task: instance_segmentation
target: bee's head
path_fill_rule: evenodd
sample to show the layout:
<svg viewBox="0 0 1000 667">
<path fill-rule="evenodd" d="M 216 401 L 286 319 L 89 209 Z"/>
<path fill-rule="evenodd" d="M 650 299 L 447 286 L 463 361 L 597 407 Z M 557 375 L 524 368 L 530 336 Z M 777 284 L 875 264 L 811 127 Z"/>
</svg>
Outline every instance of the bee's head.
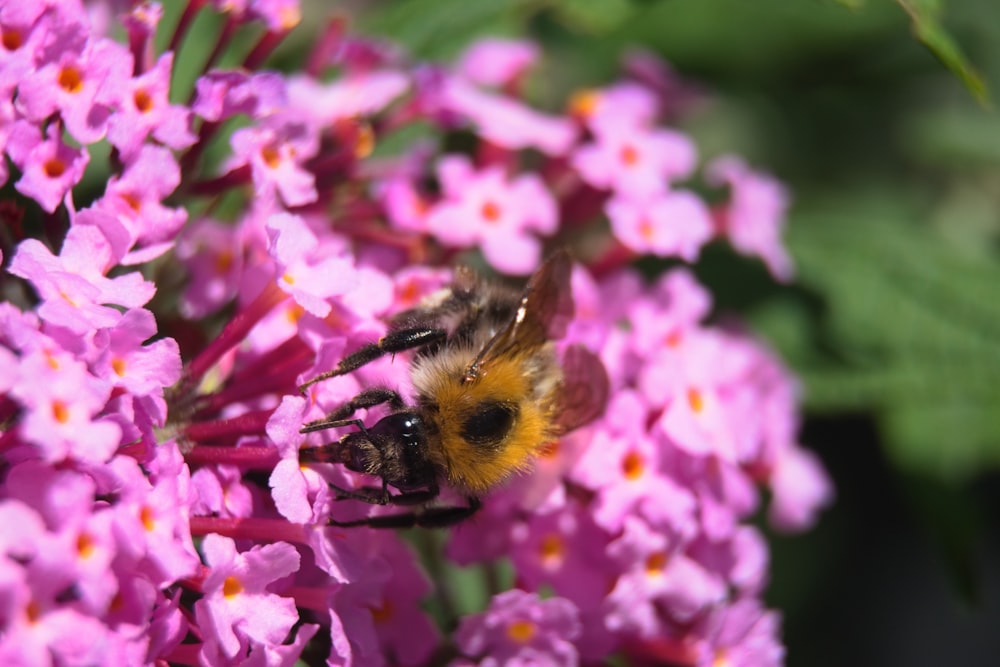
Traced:
<svg viewBox="0 0 1000 667">
<path fill-rule="evenodd" d="M 406 410 L 387 415 L 366 431 L 347 434 L 341 441 L 346 449 L 345 466 L 352 470 L 380 477 L 390 485 L 402 491 L 415 490 L 433 484 L 436 480 L 436 470 L 427 455 L 427 434 L 420 416 L 414 411 Z"/>
</svg>

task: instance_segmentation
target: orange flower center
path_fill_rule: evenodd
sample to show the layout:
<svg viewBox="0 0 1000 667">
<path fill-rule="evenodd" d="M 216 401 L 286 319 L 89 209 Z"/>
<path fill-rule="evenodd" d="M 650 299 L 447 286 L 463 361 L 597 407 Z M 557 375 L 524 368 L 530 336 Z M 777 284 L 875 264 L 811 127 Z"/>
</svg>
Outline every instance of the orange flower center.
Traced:
<svg viewBox="0 0 1000 667">
<path fill-rule="evenodd" d="M 620 152 L 620 158 L 623 164 L 627 166 L 634 166 L 639 160 L 639 153 L 637 149 L 630 145 L 625 145 Z"/>
<path fill-rule="evenodd" d="M 58 399 L 52 402 L 52 410 L 53 418 L 59 423 L 64 424 L 68 422 L 70 417 L 70 413 L 68 407 L 64 401 Z"/>
<path fill-rule="evenodd" d="M 536 633 L 537 629 L 533 622 L 526 620 L 518 620 L 511 623 L 507 629 L 507 635 L 511 640 L 521 644 L 526 643 L 532 639 Z"/>
<path fill-rule="evenodd" d="M 58 178 L 65 173 L 67 165 L 61 159 L 53 157 L 49 159 L 44 163 L 43 168 L 45 175 L 50 178 Z"/>
<path fill-rule="evenodd" d="M 481 212 L 484 218 L 487 222 L 494 223 L 498 221 L 501 215 L 501 209 L 494 201 L 489 201 L 483 204 Z"/>
<path fill-rule="evenodd" d="M 139 89 L 133 94 L 133 99 L 136 109 L 140 112 L 145 114 L 152 110 L 153 106 L 153 100 L 150 94 L 145 89 Z"/>
<path fill-rule="evenodd" d="M 622 462 L 622 469 L 626 478 L 630 480 L 635 480 L 642 476 L 644 469 L 644 461 L 639 453 L 632 451 L 625 456 Z"/>
<path fill-rule="evenodd" d="M 237 577 L 231 575 L 225 579 L 223 586 L 223 595 L 227 598 L 231 598 L 241 593 L 244 589 L 243 585 Z"/>
<path fill-rule="evenodd" d="M 57 80 L 60 87 L 67 92 L 75 94 L 81 91 L 83 86 L 83 76 L 79 69 L 73 66 L 68 66 L 61 69 Z"/>
</svg>

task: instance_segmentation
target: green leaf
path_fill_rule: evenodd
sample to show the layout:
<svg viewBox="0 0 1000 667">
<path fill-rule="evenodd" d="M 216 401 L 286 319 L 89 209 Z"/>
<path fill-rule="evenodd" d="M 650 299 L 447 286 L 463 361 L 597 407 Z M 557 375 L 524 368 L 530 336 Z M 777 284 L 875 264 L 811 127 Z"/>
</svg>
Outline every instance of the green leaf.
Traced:
<svg viewBox="0 0 1000 667">
<path fill-rule="evenodd" d="M 401 42 L 411 54 L 419 58 L 440 59 L 453 57 L 476 38 L 488 34 L 506 34 L 523 35 L 526 0 L 478 0 L 471 2 L 464 0 L 396 0 L 378 5 L 378 10 L 363 14 L 359 19 L 358 31 L 364 34 L 380 34 Z"/>
<path fill-rule="evenodd" d="M 939 0 L 896 0 L 910 18 L 913 32 L 917 39 L 927 47 L 953 74 L 959 78 L 974 97 L 983 106 L 990 106 L 989 95 L 985 81 L 966 58 L 958 44 L 944 28 L 941 24 L 942 4 Z"/>
<path fill-rule="evenodd" d="M 588 33 L 595 33 L 599 34 L 617 28 L 633 14 L 633 4 L 628 0 L 555 0 L 553 4 L 557 15 L 569 26 Z"/>
<path fill-rule="evenodd" d="M 826 301 L 827 309 L 813 355 L 798 364 L 806 385 L 808 407 L 822 411 L 873 410 L 878 414 L 890 457 L 904 468 L 948 479 L 966 477 L 986 467 L 1000 468 L 1000 337 L 1000 266 L 992 257 L 964 252 L 929 227 L 913 223 L 917 214 L 884 205 L 852 207 L 830 202 L 812 206 L 812 212 L 792 224 L 789 242 L 798 263 L 803 284 L 816 290 Z"/>
</svg>

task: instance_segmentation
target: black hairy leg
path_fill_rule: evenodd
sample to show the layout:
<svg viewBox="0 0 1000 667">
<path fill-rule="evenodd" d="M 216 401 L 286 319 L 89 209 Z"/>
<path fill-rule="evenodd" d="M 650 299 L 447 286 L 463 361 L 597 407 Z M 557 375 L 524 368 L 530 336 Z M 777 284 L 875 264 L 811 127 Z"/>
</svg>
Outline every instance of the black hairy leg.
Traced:
<svg viewBox="0 0 1000 667">
<path fill-rule="evenodd" d="M 356 527 L 387 528 L 391 529 L 416 527 L 435 528 L 442 528 L 451 526 L 461 522 L 476 513 L 481 507 L 481 501 L 475 497 L 467 497 L 468 506 L 429 507 L 419 511 L 390 515 L 373 516 L 357 520 L 341 522 L 332 519 L 328 521 L 328 525 L 340 527 Z M 393 499 L 401 496 L 392 496 Z M 390 504 L 403 504 L 395 502 Z M 399 494 L 403 496 L 408 494 Z"/>
<path fill-rule="evenodd" d="M 370 388 L 358 394 L 354 398 L 340 406 L 324 418 L 307 423 L 300 429 L 300 433 L 305 434 L 321 430 L 353 424 L 359 427 L 362 432 L 366 430 L 360 420 L 346 420 L 347 416 L 352 414 L 357 410 L 387 403 L 393 411 L 401 410 L 405 405 L 399 393 L 387 388 Z"/>
<path fill-rule="evenodd" d="M 389 331 L 379 341 L 364 346 L 341 360 L 335 369 L 321 374 L 301 385 L 298 390 L 303 394 L 307 388 L 316 383 L 329 378 L 345 374 L 363 366 L 387 354 L 393 354 L 404 351 L 443 341 L 447 336 L 447 332 L 441 328 L 419 327 L 414 327 Z"/>
</svg>

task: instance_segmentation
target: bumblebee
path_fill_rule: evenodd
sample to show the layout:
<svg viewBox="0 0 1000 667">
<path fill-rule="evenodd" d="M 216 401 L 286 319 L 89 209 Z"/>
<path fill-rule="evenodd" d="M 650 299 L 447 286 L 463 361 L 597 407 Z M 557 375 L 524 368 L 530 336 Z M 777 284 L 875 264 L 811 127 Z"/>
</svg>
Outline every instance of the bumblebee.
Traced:
<svg viewBox="0 0 1000 667">
<path fill-rule="evenodd" d="M 374 516 L 354 521 L 330 521 L 330 525 L 385 527 L 441 527 L 457 523 L 477 512 L 484 494 L 514 474 L 529 468 L 534 457 L 556 438 L 601 416 L 608 393 L 608 379 L 601 360 L 581 346 L 569 346 L 560 359 L 553 341 L 563 336 L 575 312 L 570 288 L 571 260 L 566 251 L 557 251 L 532 275 L 522 293 L 484 280 L 467 268 L 458 268 L 451 286 L 392 318 L 385 336 L 342 359 L 337 367 L 302 384 L 300 392 L 319 381 L 353 371 L 382 356 L 415 349 L 410 369 L 416 404 L 408 406 L 398 392 L 380 386 L 366 389 L 322 419 L 303 425 L 301 434 L 353 425 L 355 430 L 328 444 L 300 449 L 301 463 L 340 463 L 350 470 L 381 478 L 381 485 L 346 489 L 331 485 L 339 499 L 354 499 L 373 504 L 412 507 L 407 513 Z M 370 427 L 352 416 L 356 410 L 386 404 L 391 412 Z M 466 498 L 466 505 L 440 506 L 431 504 L 446 484 Z"/>
</svg>

